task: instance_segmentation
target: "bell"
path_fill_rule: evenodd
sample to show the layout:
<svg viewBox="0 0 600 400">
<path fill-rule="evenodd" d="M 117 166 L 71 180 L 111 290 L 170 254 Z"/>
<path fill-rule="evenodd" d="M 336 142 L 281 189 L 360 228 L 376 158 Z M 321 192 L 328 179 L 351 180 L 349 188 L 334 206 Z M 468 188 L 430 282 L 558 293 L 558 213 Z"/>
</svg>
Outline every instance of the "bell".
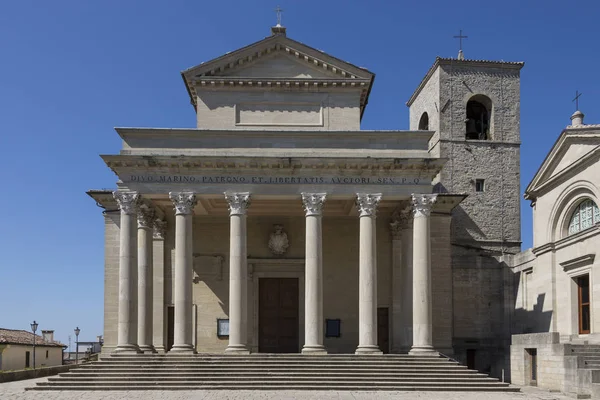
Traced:
<svg viewBox="0 0 600 400">
<path fill-rule="evenodd" d="M 466 124 L 466 134 L 469 135 L 478 135 L 478 133 L 479 133 L 477 129 L 476 122 L 474 119 L 467 119 Z"/>
</svg>

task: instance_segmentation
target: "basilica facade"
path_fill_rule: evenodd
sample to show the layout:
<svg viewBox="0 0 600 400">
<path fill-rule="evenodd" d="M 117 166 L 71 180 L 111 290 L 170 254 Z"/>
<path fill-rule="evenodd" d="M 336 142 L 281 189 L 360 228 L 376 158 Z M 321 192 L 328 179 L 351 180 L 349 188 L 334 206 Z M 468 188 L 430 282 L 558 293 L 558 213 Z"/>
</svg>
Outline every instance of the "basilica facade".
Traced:
<svg viewBox="0 0 600 400">
<path fill-rule="evenodd" d="M 361 354 L 408 353 L 425 356 L 446 355 L 497 377 L 509 371 L 511 323 L 514 307 L 514 278 L 502 257 L 520 252 L 519 169 L 520 70 L 524 63 L 437 58 L 409 99 L 410 131 L 360 130 L 371 90 L 376 90 L 373 73 L 289 38 L 284 27 L 276 26 L 267 38 L 181 72 L 198 120 L 195 129 L 116 128 L 124 146 L 119 153 L 101 157 L 118 178 L 115 190 L 92 190 L 87 193 L 104 208 L 105 250 L 104 352 L 213 353 L 354 353 Z"/>
</svg>

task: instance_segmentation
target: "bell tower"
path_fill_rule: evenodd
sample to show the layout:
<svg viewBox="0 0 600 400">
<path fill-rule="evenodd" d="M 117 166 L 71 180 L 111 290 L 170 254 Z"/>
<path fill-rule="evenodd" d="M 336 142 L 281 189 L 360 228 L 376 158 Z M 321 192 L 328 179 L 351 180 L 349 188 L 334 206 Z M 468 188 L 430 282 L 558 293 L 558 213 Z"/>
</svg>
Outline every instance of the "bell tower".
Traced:
<svg viewBox="0 0 600 400">
<path fill-rule="evenodd" d="M 453 346 L 457 358 L 474 359 L 478 369 L 503 368 L 507 363 L 499 349 L 508 349 L 510 342 L 510 320 L 505 297 L 507 288 L 502 266 L 496 257 L 509 253 L 519 253 L 521 244 L 520 227 L 520 71 L 524 64 L 520 62 L 488 61 L 465 59 L 461 51 L 458 58 L 437 58 L 407 103 L 410 109 L 410 129 L 434 131 L 429 146 L 431 152 L 447 160 L 443 169 L 436 178 L 434 192 L 442 193 L 467 194 L 465 200 L 453 210 L 451 228 L 454 315 L 453 330 Z"/>
</svg>

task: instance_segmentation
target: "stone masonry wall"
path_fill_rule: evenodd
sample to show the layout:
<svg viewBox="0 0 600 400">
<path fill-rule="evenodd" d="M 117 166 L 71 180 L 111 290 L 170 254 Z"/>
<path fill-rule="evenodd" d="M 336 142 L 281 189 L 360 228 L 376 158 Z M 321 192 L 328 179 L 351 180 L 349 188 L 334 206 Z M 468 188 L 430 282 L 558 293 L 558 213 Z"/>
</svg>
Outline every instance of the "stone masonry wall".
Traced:
<svg viewBox="0 0 600 400">
<path fill-rule="evenodd" d="M 448 160 L 436 180 L 434 191 L 467 194 L 467 198 L 453 210 L 451 232 L 452 254 L 453 306 L 454 313 L 453 328 L 455 357 L 466 364 L 468 350 L 475 353 L 475 368 L 499 377 L 503 374 L 510 377 L 509 362 L 507 355 L 510 337 L 511 300 L 507 293 L 511 293 L 513 284 L 505 264 L 498 261 L 495 257 L 520 252 L 520 79 L 518 71 L 501 65 L 476 65 L 458 62 L 449 64 L 443 61 L 411 105 L 411 129 L 416 128 L 421 114 L 425 109 L 429 113 L 430 129 L 438 129 L 430 141 L 430 150 Z M 489 140 L 466 140 L 466 104 L 475 95 L 485 95 L 491 100 Z M 475 179 L 484 179 L 484 192 L 475 192 Z M 435 109 L 433 117 L 429 111 Z"/>
</svg>

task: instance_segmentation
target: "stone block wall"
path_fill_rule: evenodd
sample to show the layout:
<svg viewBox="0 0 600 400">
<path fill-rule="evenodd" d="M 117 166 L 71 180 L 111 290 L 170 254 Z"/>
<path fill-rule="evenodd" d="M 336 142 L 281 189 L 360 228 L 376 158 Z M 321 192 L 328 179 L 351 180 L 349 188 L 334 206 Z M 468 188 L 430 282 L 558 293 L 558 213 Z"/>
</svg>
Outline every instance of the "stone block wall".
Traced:
<svg viewBox="0 0 600 400">
<path fill-rule="evenodd" d="M 600 381 L 600 371 L 584 368 L 583 361 L 573 354 L 571 350 L 572 345 L 567 343 L 560 343 L 560 332 L 513 335 L 511 349 L 510 349 L 512 372 L 512 383 L 521 386 L 535 385 L 540 388 L 552 391 L 559 391 L 577 398 L 590 398 L 595 387 L 595 383 Z M 531 382 L 531 371 L 532 365 L 531 350 L 535 350 L 537 362 L 537 381 Z"/>
<path fill-rule="evenodd" d="M 325 338 L 325 345 L 331 353 L 353 353 L 358 343 L 358 265 L 359 217 L 325 217 L 323 219 L 323 288 L 324 318 L 341 319 L 341 338 Z M 198 308 L 197 321 L 197 348 L 199 352 L 211 351 L 218 352 L 224 351 L 228 343 L 226 338 L 218 338 L 216 334 L 216 318 L 228 318 L 229 306 L 229 222 L 228 216 L 212 217 L 194 217 L 194 254 L 220 255 L 224 259 L 222 273 L 218 276 L 204 276 L 194 286 L 194 303 Z M 275 274 L 293 269 L 287 261 L 303 260 L 305 249 L 305 220 L 304 216 L 290 217 L 247 217 L 248 237 L 248 259 L 267 260 L 270 264 L 269 271 Z M 391 307 L 391 241 L 387 216 L 377 218 L 378 307 Z M 275 224 L 282 224 L 291 244 L 284 256 L 274 256 L 268 248 L 268 241 Z M 248 292 L 248 339 L 251 344 L 254 338 L 253 322 L 257 317 L 257 293 L 253 293 L 255 286 L 253 272 L 249 267 Z M 293 272 L 300 278 L 304 278 L 304 266 L 302 262 Z M 304 325 L 299 325 L 300 347 L 303 343 Z M 301 310 L 304 302 L 304 293 L 301 288 L 300 304 Z"/>
<path fill-rule="evenodd" d="M 360 129 L 360 90 L 339 90 L 335 92 L 329 92 L 314 88 L 299 93 L 260 89 L 236 90 L 212 90 L 204 89 L 198 92 L 197 105 L 197 129 L 245 129 L 310 130 L 324 131 L 356 130 Z"/>
</svg>

